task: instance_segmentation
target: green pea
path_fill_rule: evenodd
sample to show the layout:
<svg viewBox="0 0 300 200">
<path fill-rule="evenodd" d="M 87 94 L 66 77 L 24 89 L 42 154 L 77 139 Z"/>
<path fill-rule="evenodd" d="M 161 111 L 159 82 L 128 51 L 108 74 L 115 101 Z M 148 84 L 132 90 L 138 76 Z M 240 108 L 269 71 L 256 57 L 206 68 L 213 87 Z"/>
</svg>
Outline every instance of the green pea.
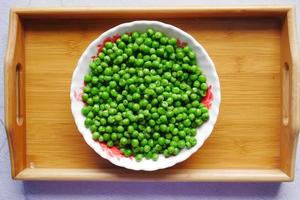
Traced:
<svg viewBox="0 0 300 200">
<path fill-rule="evenodd" d="M 174 147 L 173 146 L 169 146 L 168 149 L 167 149 L 169 154 L 173 154 L 174 152 Z"/>
<path fill-rule="evenodd" d="M 162 33 L 158 31 L 153 35 L 154 40 L 155 39 L 160 39 L 162 37 Z"/>
<path fill-rule="evenodd" d="M 170 155 L 168 149 L 166 149 L 163 151 L 163 154 L 167 159 Z"/>
<path fill-rule="evenodd" d="M 190 120 L 194 120 L 195 118 L 195 114 L 191 113 L 190 113 L 188 117 L 189 117 Z"/>
<path fill-rule="evenodd" d="M 105 55 L 103 52 L 100 52 L 98 55 L 98 56 L 102 61 Z"/>
<path fill-rule="evenodd" d="M 146 136 L 142 133 L 139 133 L 137 137 L 139 141 L 142 141 L 145 137 Z"/>
<path fill-rule="evenodd" d="M 157 161 L 159 157 L 158 154 L 154 153 L 153 153 L 151 158 L 153 161 Z"/>
<path fill-rule="evenodd" d="M 204 75 L 200 75 L 198 80 L 202 83 L 206 82 L 206 77 Z"/>
<path fill-rule="evenodd" d="M 163 101 L 162 104 L 162 106 L 166 108 L 167 106 L 168 108 L 168 103 L 165 101 Z"/>
<path fill-rule="evenodd" d="M 111 136 L 111 140 L 116 141 L 118 138 L 117 133 L 112 133 Z"/>
<path fill-rule="evenodd" d="M 90 107 L 86 107 L 88 106 L 84 107 L 83 107 L 81 111 L 81 113 L 85 116 L 87 116 L 90 111 Z"/>
<path fill-rule="evenodd" d="M 143 44 L 140 46 L 140 50 L 145 53 L 148 54 L 150 50 L 151 49 L 147 46 Z"/>
<path fill-rule="evenodd" d="M 191 121 L 188 119 L 187 119 L 183 122 L 184 126 L 189 127 L 191 125 Z"/>
<path fill-rule="evenodd" d="M 90 96 L 86 93 L 83 93 L 82 96 L 82 100 L 86 102 L 87 102 L 87 101 L 89 97 Z"/>
<path fill-rule="evenodd" d="M 107 49 L 111 49 L 113 47 L 113 43 L 111 42 L 107 42 L 106 41 L 105 46 Z"/>
<path fill-rule="evenodd" d="M 130 122 L 129 119 L 123 119 L 122 124 L 126 126 L 129 125 Z"/>
<path fill-rule="evenodd" d="M 132 155 L 132 151 L 130 149 L 126 149 L 124 152 L 124 154 L 127 158 L 128 157 Z"/>
<path fill-rule="evenodd" d="M 199 101 L 196 100 L 192 102 L 192 106 L 194 107 L 198 107 L 200 105 Z"/>
<path fill-rule="evenodd" d="M 111 59 L 107 54 L 104 58 L 104 62 L 109 63 L 110 63 Z"/>
<path fill-rule="evenodd" d="M 141 140 L 141 146 L 143 146 L 144 147 L 148 142 L 146 138 L 145 138 Z"/>
<path fill-rule="evenodd" d="M 179 154 L 180 150 L 180 149 L 176 147 L 177 148 L 174 148 L 173 156 L 174 154 L 175 156 Z"/>
<path fill-rule="evenodd" d="M 169 45 L 166 46 L 166 51 L 170 54 L 174 52 L 174 50 L 173 46 Z"/>
<path fill-rule="evenodd" d="M 160 42 L 154 41 L 153 40 L 152 45 L 151 47 L 156 49 L 157 48 L 158 48 L 160 44 L 158 43 Z"/>
<path fill-rule="evenodd" d="M 156 131 L 153 135 L 154 140 L 155 139 L 158 139 L 160 136 L 161 135 L 157 132 Z"/>
<path fill-rule="evenodd" d="M 167 117 L 165 115 L 161 115 L 159 119 L 161 123 L 167 123 Z"/>
<path fill-rule="evenodd" d="M 103 142 L 104 140 L 102 135 L 100 135 L 98 139 L 99 142 Z"/>
<path fill-rule="evenodd" d="M 149 119 L 149 125 L 151 126 L 155 126 L 156 122 L 155 124 L 155 120 L 151 119 L 150 121 Z"/>
<path fill-rule="evenodd" d="M 189 63 L 190 62 L 190 58 L 188 56 L 184 56 L 183 61 L 185 63 Z"/>
<path fill-rule="evenodd" d="M 109 116 L 107 120 L 107 122 L 111 124 L 115 122 L 115 118 L 113 116 Z"/>
<path fill-rule="evenodd" d="M 99 132 L 94 132 L 92 135 L 93 140 L 98 140 L 100 136 Z"/>
<path fill-rule="evenodd" d="M 98 95 L 97 96 L 93 96 L 92 101 L 93 99 L 93 103 L 97 103 L 101 100 L 100 99 Z"/>
<path fill-rule="evenodd" d="M 100 120 L 100 124 L 104 126 L 105 124 L 106 126 L 106 119 L 105 118 L 101 118 Z"/>
<path fill-rule="evenodd" d="M 111 133 L 113 131 L 111 126 L 106 126 L 105 130 L 107 133 Z"/>
<path fill-rule="evenodd" d="M 167 44 L 168 40 L 168 38 L 166 37 L 161 37 L 160 39 L 160 43 L 163 44 Z"/>
<path fill-rule="evenodd" d="M 136 39 L 135 42 L 139 45 L 141 45 L 143 42 L 144 41 L 142 37 L 140 37 Z"/>
<path fill-rule="evenodd" d="M 165 52 L 164 48 L 159 48 L 156 50 L 156 54 L 159 56 L 163 56 Z"/>
<path fill-rule="evenodd" d="M 190 97 L 192 100 L 196 100 L 197 98 L 197 94 L 194 93 L 190 95 Z"/>
<path fill-rule="evenodd" d="M 94 103 L 92 98 L 88 98 L 87 101 L 86 101 L 88 105 L 93 105 L 93 103 Z"/>
<path fill-rule="evenodd" d="M 160 131 L 163 132 L 167 132 L 168 130 L 168 129 L 167 125 L 163 124 L 161 124 L 160 127 Z"/>
<path fill-rule="evenodd" d="M 149 153 L 145 153 L 145 155 L 144 155 L 147 160 L 148 158 L 148 160 L 152 158 L 152 152 L 147 152 Z"/>
<path fill-rule="evenodd" d="M 90 127 L 93 123 L 92 119 L 88 118 L 86 118 L 84 123 L 86 127 Z"/>
<path fill-rule="evenodd" d="M 126 44 L 125 43 L 121 41 L 118 45 L 118 49 L 119 48 L 123 50 L 126 48 Z"/>
<path fill-rule="evenodd" d="M 206 83 L 201 83 L 201 87 L 200 85 L 201 89 L 202 90 L 207 90 L 208 87 Z"/>
<path fill-rule="evenodd" d="M 177 39 L 175 38 L 169 38 L 168 43 L 171 45 L 175 46 L 177 43 Z"/>
<path fill-rule="evenodd" d="M 143 59 L 135 59 L 135 63 L 136 67 L 141 67 L 143 65 L 144 61 Z"/>
<path fill-rule="evenodd" d="M 197 139 L 193 137 L 190 139 L 191 147 L 192 147 L 196 145 L 197 143 Z"/>
<path fill-rule="evenodd" d="M 206 113 L 203 113 L 201 117 L 201 118 L 203 121 L 207 121 L 209 117 L 209 115 L 206 111 Z"/>
<path fill-rule="evenodd" d="M 107 129 L 103 126 L 99 126 L 98 130 L 100 133 L 104 133 L 106 130 Z"/>
<path fill-rule="evenodd" d="M 154 30 L 150 28 L 148 29 L 147 30 L 147 34 L 148 36 L 152 36 L 154 34 Z"/>
<path fill-rule="evenodd" d="M 128 126 L 127 130 L 129 134 L 130 133 L 133 133 L 135 129 L 134 128 L 133 126 Z"/>
<path fill-rule="evenodd" d="M 110 134 L 106 133 L 104 133 L 103 136 L 103 140 L 105 141 L 109 141 L 110 139 Z"/>
<path fill-rule="evenodd" d="M 106 100 L 109 98 L 109 93 L 107 92 L 102 92 L 102 93 L 101 97 Z"/>
<path fill-rule="evenodd" d="M 156 54 L 156 50 L 154 48 L 150 48 L 149 51 L 150 54 L 152 55 Z M 150 58 L 151 58 L 151 57 L 150 56 Z"/>
<path fill-rule="evenodd" d="M 200 119 L 197 119 L 195 120 L 196 126 L 199 126 L 203 124 L 203 120 L 199 118 Z"/>
<path fill-rule="evenodd" d="M 132 36 L 132 39 L 136 40 L 139 36 L 140 35 L 139 32 L 133 32 L 131 36 Z"/>
<path fill-rule="evenodd" d="M 138 147 L 139 143 L 140 142 L 136 139 L 134 139 L 131 141 L 131 145 L 134 147 Z"/>
<path fill-rule="evenodd" d="M 132 84 L 133 85 L 129 85 L 129 88 L 130 92 L 134 93 L 137 92 L 138 92 L 138 90 L 137 86 L 136 86 Z M 133 80 L 134 82 L 138 82 L 134 79 Z M 140 94 L 138 93 L 137 93 L 138 95 Z M 136 97 L 138 97 L 137 94 Z"/>
<path fill-rule="evenodd" d="M 184 57 L 184 53 L 180 52 L 176 53 L 176 58 L 180 60 L 182 60 Z"/>
<path fill-rule="evenodd" d="M 179 135 L 180 138 L 185 138 L 186 134 L 185 131 L 179 131 L 178 135 Z"/>
<path fill-rule="evenodd" d="M 92 78 L 91 75 L 88 74 L 84 76 L 84 80 L 86 83 L 91 82 Z"/>
<path fill-rule="evenodd" d="M 112 142 L 111 140 L 107 142 L 107 146 L 110 147 L 112 147 L 114 145 L 113 140 Z"/>
<path fill-rule="evenodd" d="M 178 144 L 177 146 L 181 149 L 185 148 L 185 141 L 184 140 L 180 140 L 179 139 Z"/>
<path fill-rule="evenodd" d="M 122 34 L 121 36 L 121 40 L 124 42 L 128 42 L 129 41 L 129 37 L 128 34 Z"/>
<path fill-rule="evenodd" d="M 145 145 L 144 148 L 144 152 L 147 153 L 151 150 L 151 147 L 149 145 Z"/>
<path fill-rule="evenodd" d="M 208 111 L 209 110 L 205 107 L 202 107 L 201 110 L 202 113 L 207 113 Z"/>
<path fill-rule="evenodd" d="M 123 137 L 120 139 L 120 144 L 124 146 L 127 144 L 128 144 L 128 142 L 127 138 Z"/>
<path fill-rule="evenodd" d="M 143 155 L 141 154 L 137 154 L 135 157 L 136 161 L 138 162 L 142 161 L 143 157 Z"/>
<path fill-rule="evenodd" d="M 195 59 L 196 55 L 194 52 L 190 51 L 189 50 L 188 55 L 190 59 Z"/>
<path fill-rule="evenodd" d="M 172 92 L 176 94 L 179 94 L 180 93 L 180 89 L 177 87 L 173 87 Z"/>
<path fill-rule="evenodd" d="M 139 111 L 140 107 L 140 105 L 136 103 L 134 105 L 133 103 L 132 110 L 136 112 L 137 111 Z"/>
<path fill-rule="evenodd" d="M 177 147 L 177 142 L 173 140 L 171 141 L 170 142 L 170 146 L 173 146 L 174 148 Z"/>
</svg>

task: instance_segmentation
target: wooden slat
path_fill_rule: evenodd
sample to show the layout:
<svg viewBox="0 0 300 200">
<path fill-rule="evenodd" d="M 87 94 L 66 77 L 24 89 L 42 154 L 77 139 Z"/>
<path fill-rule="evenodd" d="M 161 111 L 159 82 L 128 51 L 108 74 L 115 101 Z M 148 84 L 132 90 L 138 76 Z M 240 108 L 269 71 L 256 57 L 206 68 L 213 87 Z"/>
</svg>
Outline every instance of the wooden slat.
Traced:
<svg viewBox="0 0 300 200">
<path fill-rule="evenodd" d="M 5 123 L 8 141 L 10 150 L 11 164 L 12 168 L 11 170 L 12 176 L 16 176 L 19 172 L 25 168 L 26 164 L 26 160 L 25 133 L 26 126 L 25 99 L 25 82 L 24 75 L 25 77 L 24 69 L 25 65 L 24 58 L 24 37 L 23 26 L 18 15 L 16 13 L 12 12 L 10 16 L 9 35 L 6 58 L 5 59 Z"/>
<path fill-rule="evenodd" d="M 239 169 L 232 170 L 224 169 L 216 169 L 186 170 L 183 172 L 179 173 L 175 170 L 154 172 L 136 172 L 124 170 L 118 170 L 118 171 L 107 169 L 37 169 L 27 168 L 18 175 L 15 179 L 26 180 L 69 180 L 110 181 L 158 181 L 166 181 L 170 182 L 179 181 L 190 181 L 188 182 L 198 181 L 213 182 L 211 181 L 234 182 L 238 181 L 241 182 L 262 182 L 285 181 L 290 181 L 290 178 L 280 170 L 276 169 L 265 170 L 253 169 L 255 170 L 247 169 L 243 170 Z"/>
<path fill-rule="evenodd" d="M 300 59 L 297 47 L 296 45 L 297 43 L 295 32 L 295 12 L 292 8 L 288 13 L 286 17 L 283 22 L 282 28 L 281 39 L 281 56 L 282 78 L 283 76 L 282 85 L 282 114 L 281 137 L 281 167 L 283 171 L 294 179 L 296 150 L 298 140 L 299 132 L 300 120 L 299 116 L 300 112 L 300 96 L 300 86 L 299 82 L 300 72 Z"/>
<path fill-rule="evenodd" d="M 161 18 L 170 18 L 187 17 L 191 18 L 196 17 L 207 17 L 211 18 L 220 17 L 264 17 L 268 16 L 283 17 L 286 15 L 287 11 L 291 9 L 291 6 L 251 6 L 247 7 L 167 7 L 169 8 L 158 7 L 146 8 L 148 7 L 126 8 L 94 8 L 90 7 L 72 8 L 16 8 L 12 10 L 17 13 L 21 16 L 27 18 L 86 18 L 97 18 L 101 17 L 110 18 L 124 18 L 125 15 L 127 19 L 128 18 L 135 18 L 139 15 L 146 19 L 156 18 L 158 16 Z"/>
</svg>

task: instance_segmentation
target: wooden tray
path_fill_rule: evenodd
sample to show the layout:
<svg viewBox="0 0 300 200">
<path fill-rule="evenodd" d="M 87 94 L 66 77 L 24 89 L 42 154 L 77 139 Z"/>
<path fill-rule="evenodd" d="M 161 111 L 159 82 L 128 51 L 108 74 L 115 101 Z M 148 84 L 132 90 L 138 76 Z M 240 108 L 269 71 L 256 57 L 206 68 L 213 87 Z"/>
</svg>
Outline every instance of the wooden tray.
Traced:
<svg viewBox="0 0 300 200">
<path fill-rule="evenodd" d="M 246 8 L 163 8 L 107 9 L 97 8 L 29 9 L 15 9 L 11 11 L 9 39 L 5 66 L 5 114 L 7 131 L 10 147 L 12 166 L 12 177 L 21 180 L 118 180 L 191 181 L 290 181 L 294 179 L 295 153 L 299 128 L 299 59 L 296 47 L 294 9 L 290 7 L 248 7 Z M 116 167 L 104 160 L 90 149 L 76 129 L 70 110 L 69 88 L 72 73 L 81 54 L 88 44 L 106 30 L 120 23 L 141 19 L 158 20 L 175 25 L 194 36 L 207 50 L 215 64 L 220 78 L 222 98 L 219 117 L 212 135 L 198 152 L 186 161 L 171 168 L 154 172 L 137 172 Z"/>
</svg>

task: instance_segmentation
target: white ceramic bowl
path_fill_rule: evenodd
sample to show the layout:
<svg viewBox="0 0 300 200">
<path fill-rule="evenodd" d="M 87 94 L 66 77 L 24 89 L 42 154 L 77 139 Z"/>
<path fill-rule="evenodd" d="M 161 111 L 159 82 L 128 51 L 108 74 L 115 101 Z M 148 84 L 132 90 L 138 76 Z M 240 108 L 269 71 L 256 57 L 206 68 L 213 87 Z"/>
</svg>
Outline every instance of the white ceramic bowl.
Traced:
<svg viewBox="0 0 300 200">
<path fill-rule="evenodd" d="M 140 170 L 151 171 L 170 167 L 185 160 L 198 150 L 203 145 L 204 141 L 208 138 L 212 131 L 216 122 L 219 111 L 219 107 L 221 99 L 219 79 L 212 61 L 204 49 L 192 36 L 178 28 L 171 25 L 156 21 L 132 21 L 134 22 L 124 23 L 112 28 L 102 34 L 90 44 L 81 56 L 73 73 L 71 85 L 70 97 L 71 99 L 71 108 L 74 119 L 78 129 L 84 138 L 87 144 L 92 148 L 102 157 L 108 160 L 112 163 L 118 166 L 134 170 Z M 197 62 L 198 64 L 207 78 L 207 83 L 211 86 L 213 97 L 212 103 L 209 111 L 210 119 L 198 128 L 196 137 L 197 141 L 197 145 L 190 149 L 185 149 L 180 152 L 179 155 L 166 158 L 160 154 L 158 161 L 148 160 L 144 159 L 140 162 L 136 162 L 134 158 L 126 158 L 115 153 L 116 148 L 112 150 L 100 144 L 92 139 L 91 131 L 84 126 L 85 117 L 81 114 L 81 110 L 84 104 L 81 100 L 82 89 L 84 82 L 84 75 L 89 72 L 89 64 L 91 61 L 91 57 L 97 54 L 97 45 L 101 44 L 105 38 L 118 34 L 122 34 L 127 32 L 140 31 L 144 31 L 149 28 L 151 28 L 157 31 L 160 31 L 171 37 L 175 37 L 186 43 L 196 52 Z"/>
</svg>

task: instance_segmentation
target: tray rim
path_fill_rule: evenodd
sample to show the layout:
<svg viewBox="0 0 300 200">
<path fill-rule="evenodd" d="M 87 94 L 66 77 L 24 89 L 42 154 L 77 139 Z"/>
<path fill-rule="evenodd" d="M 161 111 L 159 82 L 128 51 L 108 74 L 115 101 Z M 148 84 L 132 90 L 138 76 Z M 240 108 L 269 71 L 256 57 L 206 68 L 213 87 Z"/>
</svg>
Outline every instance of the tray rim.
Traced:
<svg viewBox="0 0 300 200">
<path fill-rule="evenodd" d="M 262 17 L 273 16 L 282 18 L 287 21 L 288 41 L 291 59 L 291 66 L 294 72 L 292 79 L 291 97 L 292 105 L 289 105 L 294 113 L 290 113 L 292 118 L 291 134 L 292 148 L 290 164 L 287 170 L 278 169 L 262 170 L 258 169 L 254 170 L 250 169 L 235 169 L 229 170 L 219 169 L 209 170 L 205 169 L 189 170 L 197 173 L 198 177 L 192 177 L 187 174 L 179 178 L 174 177 L 174 181 L 292 181 L 294 178 L 296 149 L 299 132 L 299 93 L 300 85 L 296 78 L 300 73 L 299 67 L 300 61 L 297 46 L 295 30 L 295 10 L 294 6 L 261 6 L 235 7 L 226 7 L 167 7 L 161 8 L 157 7 L 113 8 L 92 8 L 88 7 L 64 8 L 12 8 L 10 12 L 9 37 L 7 50 L 5 60 L 5 74 L 8 74 L 13 67 L 18 63 L 24 63 L 24 58 L 22 58 L 22 52 L 17 52 L 16 46 L 16 42 L 22 34 L 22 19 L 41 17 L 62 18 L 83 18 L 87 17 L 92 18 L 102 16 L 102 17 L 121 18 L 124 13 L 133 17 L 135 13 L 146 13 L 150 16 L 158 13 L 166 17 L 172 17 L 176 18 L 176 15 L 181 14 L 179 17 L 192 17 L 196 14 L 200 17 L 219 17 L 224 15 L 230 17 Z M 10 101 L 16 101 L 16 96 L 11 100 L 11 90 L 16 88 L 9 83 L 16 78 L 5 76 L 5 124 L 10 151 L 12 178 L 20 180 L 105 180 L 107 174 L 99 175 L 99 171 L 92 169 L 32 169 L 26 167 L 26 149 L 25 145 L 21 145 L 21 156 L 16 153 L 15 137 L 18 135 L 25 137 L 19 129 L 25 129 L 26 121 L 25 113 L 23 113 L 24 120 L 18 125 L 11 120 L 16 116 L 10 112 L 12 110 Z M 76 171 L 81 171 L 83 175 L 76 178 L 74 176 Z M 21 100 L 20 104 L 25 108 L 25 102 Z M 173 181 L 173 177 L 170 178 L 162 181 Z M 18 158 L 23 156 L 25 158 L 20 160 L 16 159 L 16 154 Z M 210 174 L 211 176 L 204 175 L 206 173 Z M 21 81 L 24 81 L 21 76 Z M 96 175 L 95 179 L 92 178 Z M 64 172 L 65 174 L 59 173 Z"/>
<path fill-rule="evenodd" d="M 92 18 L 91 14 L 94 14 L 96 16 L 114 16 L 117 18 L 122 17 L 124 13 L 131 15 L 135 13 L 145 13 L 150 14 L 154 12 L 157 13 L 165 13 L 170 14 L 176 12 L 176 14 L 183 14 L 188 15 L 197 14 L 201 16 L 216 17 L 226 14 L 232 14 L 228 16 L 242 16 L 247 12 L 247 16 L 258 16 L 262 15 L 279 16 L 285 16 L 289 12 L 295 12 L 295 6 L 291 5 L 280 5 L 276 6 L 270 5 L 265 5 L 263 6 L 199 6 L 191 7 L 193 6 L 179 7 L 130 7 L 126 8 L 120 7 L 107 7 L 103 8 L 99 7 L 67 7 L 63 8 L 59 7 L 51 7 L 47 8 L 43 7 L 27 8 L 29 7 L 15 7 L 11 8 L 11 13 L 15 13 L 22 17 L 33 18 L 37 16 L 40 17 L 47 16 L 45 17 L 64 18 L 67 16 L 72 17 L 76 16 L 80 17 L 85 16 Z M 216 13 L 220 15 L 211 15 Z"/>
<path fill-rule="evenodd" d="M 149 181 L 174 182 L 197 182 L 201 181 L 206 182 L 216 182 L 214 181 L 223 182 L 263 182 L 286 181 L 291 181 L 290 177 L 281 170 L 279 169 L 191 169 L 185 170 L 185 173 L 176 173 L 175 176 L 169 177 L 167 180 L 160 178 L 166 174 L 162 171 L 156 174 L 152 172 L 153 176 L 150 178 L 144 174 L 150 172 L 136 172 L 125 170 L 120 173 L 116 174 L 114 170 L 104 169 L 66 169 L 36 168 L 26 168 L 18 174 L 15 178 L 17 180 L 56 180 L 61 181 L 65 180 L 80 181 L 84 180 L 87 181 L 136 181 L 140 182 Z M 132 176 L 133 173 L 138 173 L 138 176 Z M 197 176 L 191 176 L 191 174 L 197 174 Z M 168 170 L 172 172 L 177 170 Z"/>
</svg>

